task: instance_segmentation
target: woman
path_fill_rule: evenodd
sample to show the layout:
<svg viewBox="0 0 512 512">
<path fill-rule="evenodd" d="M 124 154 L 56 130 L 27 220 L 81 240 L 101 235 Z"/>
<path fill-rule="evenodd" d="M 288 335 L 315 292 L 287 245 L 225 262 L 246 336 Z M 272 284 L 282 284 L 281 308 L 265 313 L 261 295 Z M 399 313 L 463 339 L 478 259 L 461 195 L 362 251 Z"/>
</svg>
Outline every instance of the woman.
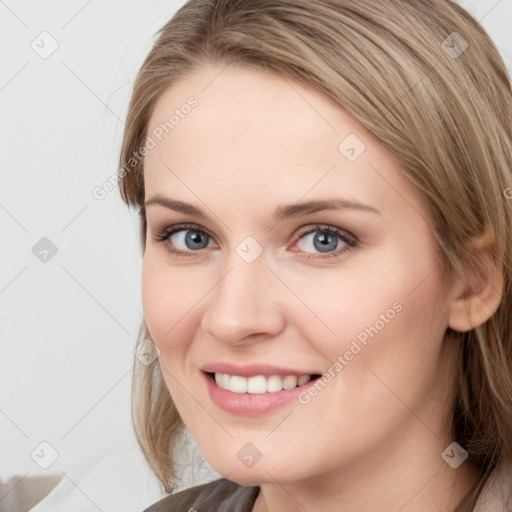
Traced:
<svg viewBox="0 0 512 512">
<path fill-rule="evenodd" d="M 142 293 L 144 320 L 140 335 L 147 361 L 134 363 L 133 416 L 138 439 L 151 467 L 170 493 L 177 478 L 174 451 L 183 432 L 189 432 L 212 467 L 225 478 L 169 496 L 147 511 L 198 510 L 239 511 L 508 510 L 512 451 L 512 239 L 512 94 L 505 67 L 491 40 L 471 16 L 449 0 L 278 1 L 194 0 L 186 3 L 163 28 L 137 76 L 127 118 L 119 175 L 122 199 L 139 209 L 143 250 Z"/>
</svg>

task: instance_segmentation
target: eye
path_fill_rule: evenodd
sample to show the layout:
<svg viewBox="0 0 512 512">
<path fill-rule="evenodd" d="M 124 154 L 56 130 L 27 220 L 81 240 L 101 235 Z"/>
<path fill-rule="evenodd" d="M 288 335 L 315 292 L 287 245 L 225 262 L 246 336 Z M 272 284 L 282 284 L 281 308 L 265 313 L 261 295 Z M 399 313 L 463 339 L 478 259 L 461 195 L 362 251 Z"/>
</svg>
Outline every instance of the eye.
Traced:
<svg viewBox="0 0 512 512">
<path fill-rule="evenodd" d="M 152 239 L 157 242 L 167 242 L 167 250 L 171 253 L 180 256 L 193 256 L 199 251 L 208 247 L 208 243 L 212 241 L 210 236 L 204 231 L 200 229 L 195 225 L 191 224 L 183 224 L 167 227 Z"/>
<path fill-rule="evenodd" d="M 305 258 L 317 258 L 334 257 L 346 252 L 357 246 L 357 239 L 352 235 L 341 229 L 331 226 L 315 225 L 313 229 L 306 227 L 307 232 L 302 231 L 299 235 L 299 240 L 295 245 L 300 247 L 300 252 L 305 252 L 309 254 Z M 310 252 L 312 251 L 318 251 L 318 253 Z"/>
<path fill-rule="evenodd" d="M 299 232 L 299 240 L 295 244 L 299 249 L 290 249 L 294 252 L 306 252 L 306 258 L 318 258 L 335 257 L 349 251 L 358 245 L 358 239 L 349 233 L 333 226 L 316 224 L 312 227 L 308 225 Z M 210 235 L 195 224 L 180 224 L 167 227 L 152 238 L 156 242 L 166 243 L 167 249 L 171 254 L 183 257 L 198 256 L 202 249 L 215 246 Z"/>
</svg>

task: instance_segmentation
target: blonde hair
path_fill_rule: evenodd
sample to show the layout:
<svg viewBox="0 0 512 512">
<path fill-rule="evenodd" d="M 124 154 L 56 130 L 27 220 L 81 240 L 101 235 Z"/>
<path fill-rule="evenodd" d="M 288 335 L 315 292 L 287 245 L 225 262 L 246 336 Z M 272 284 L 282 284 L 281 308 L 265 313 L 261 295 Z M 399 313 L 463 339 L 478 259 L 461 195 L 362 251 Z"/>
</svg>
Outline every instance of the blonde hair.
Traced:
<svg viewBox="0 0 512 512">
<path fill-rule="evenodd" d="M 313 2 L 302 0 L 188 0 L 158 33 L 158 38 L 137 75 L 129 108 L 120 160 L 119 184 L 122 198 L 128 205 L 139 206 L 142 250 L 146 243 L 143 161 L 130 157 L 145 145 L 149 120 L 158 97 L 176 81 L 206 63 L 237 63 L 264 69 L 309 86 L 332 99 L 371 132 L 404 166 L 407 177 L 424 193 L 429 209 L 433 232 L 446 265 L 454 275 L 466 276 L 469 268 L 478 268 L 479 262 L 467 252 L 466 240 L 479 233 L 490 232 L 495 238 L 495 258 L 503 263 L 503 296 L 497 311 L 483 324 L 465 333 L 447 330 L 445 342 L 458 344 L 458 367 L 452 423 L 452 436 L 469 454 L 481 470 L 480 479 L 459 510 L 472 510 L 479 491 L 491 472 L 499 463 L 512 461 L 512 200 L 505 198 L 512 185 L 512 94 L 506 68 L 493 42 L 471 15 L 450 0 L 324 0 Z M 176 468 L 173 452 L 184 426 L 166 387 L 158 364 L 146 366 L 134 361 L 132 415 L 137 437 L 149 463 L 168 492 L 175 490 Z M 140 339 L 151 338 L 144 321 L 139 334 Z"/>
</svg>

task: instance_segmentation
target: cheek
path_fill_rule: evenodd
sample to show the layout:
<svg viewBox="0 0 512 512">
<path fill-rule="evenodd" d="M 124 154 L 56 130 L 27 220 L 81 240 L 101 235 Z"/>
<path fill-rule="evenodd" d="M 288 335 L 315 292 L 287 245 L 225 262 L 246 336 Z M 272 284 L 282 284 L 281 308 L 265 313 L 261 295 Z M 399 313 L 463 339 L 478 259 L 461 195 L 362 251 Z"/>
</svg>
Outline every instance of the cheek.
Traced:
<svg viewBox="0 0 512 512">
<path fill-rule="evenodd" d="M 442 280 L 439 270 L 432 271 L 436 264 L 417 262 L 413 267 L 407 255 L 394 253 L 382 267 L 374 262 L 370 265 L 349 269 L 332 278 L 333 272 L 293 281 L 293 276 L 287 276 L 287 283 L 293 283 L 294 292 L 308 305 L 311 311 L 307 311 L 299 303 L 295 313 L 290 308 L 285 314 L 302 328 L 303 334 L 333 361 L 339 355 L 350 349 L 354 339 L 362 348 L 386 340 L 386 351 L 412 342 L 419 346 L 422 338 L 435 340 L 444 332 L 447 322 L 447 308 L 443 300 Z"/>
<path fill-rule="evenodd" d="M 148 329 L 154 342 L 162 351 L 171 352 L 182 350 L 187 342 L 187 337 L 183 331 L 194 314 L 194 308 L 199 302 L 204 292 L 204 286 L 201 286 L 201 279 L 183 267 L 173 267 L 167 264 L 161 256 L 157 257 L 147 250 L 143 260 L 141 280 L 141 293 L 144 316 Z"/>
<path fill-rule="evenodd" d="M 432 261 L 417 261 L 412 265 L 396 256 L 394 266 L 379 276 L 373 275 L 371 281 L 359 287 L 359 291 L 366 299 L 352 303 L 344 301 L 344 321 L 342 315 L 338 315 L 337 332 L 338 345 L 330 348 L 333 361 L 342 354 L 342 378 L 336 378 L 335 386 L 345 404 L 349 404 L 356 417 L 366 418 L 368 409 L 379 415 L 383 423 L 391 424 L 408 410 L 402 406 L 404 402 L 414 410 L 426 401 L 425 396 L 441 378 L 442 356 L 442 342 L 447 323 L 446 303 L 443 299 L 443 280 L 439 269 L 433 271 Z"/>
<path fill-rule="evenodd" d="M 386 251 L 379 251 L 379 257 L 351 269 L 329 282 L 327 278 L 315 279 L 307 299 L 323 322 L 316 321 L 309 323 L 318 329 L 317 335 L 303 322 L 303 326 L 318 352 L 322 352 L 329 362 L 326 368 L 336 375 L 343 373 L 343 379 L 335 379 L 343 391 L 353 389 L 357 385 L 360 399 L 364 394 L 371 403 L 376 395 L 376 387 L 382 386 L 371 369 L 388 383 L 403 389 L 407 382 L 415 382 L 419 388 L 432 379 L 440 360 L 443 336 L 447 326 L 448 310 L 443 278 L 432 246 L 424 241 L 421 252 L 409 250 L 406 245 L 393 247 Z"/>
</svg>

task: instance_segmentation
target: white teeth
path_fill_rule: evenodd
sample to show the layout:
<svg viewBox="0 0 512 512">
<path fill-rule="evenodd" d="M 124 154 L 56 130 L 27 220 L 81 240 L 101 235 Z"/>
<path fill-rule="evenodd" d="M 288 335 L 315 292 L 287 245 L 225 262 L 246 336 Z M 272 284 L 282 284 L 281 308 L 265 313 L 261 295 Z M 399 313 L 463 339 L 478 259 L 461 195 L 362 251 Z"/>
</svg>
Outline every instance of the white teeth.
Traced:
<svg viewBox="0 0 512 512">
<path fill-rule="evenodd" d="M 284 389 L 288 390 L 305 384 L 311 380 L 311 375 L 303 375 L 299 377 L 292 375 L 288 375 L 283 378 L 277 375 L 267 377 L 260 375 L 247 378 L 240 376 L 219 373 L 215 373 L 215 381 L 219 387 L 237 393 L 263 394 L 269 392 L 271 393 L 278 392 Z"/>
<path fill-rule="evenodd" d="M 224 389 L 229 389 L 230 383 L 230 377 L 228 374 L 216 373 L 215 374 L 215 380 L 218 386 Z"/>
<path fill-rule="evenodd" d="M 308 375 L 302 375 L 298 380 L 298 385 L 300 386 L 310 381 L 311 379 L 312 378 Z"/>
<path fill-rule="evenodd" d="M 267 392 L 267 382 L 265 376 L 255 376 L 247 379 L 247 389 L 248 393 L 255 394 L 261 394 Z"/>
<path fill-rule="evenodd" d="M 283 388 L 286 390 L 295 388 L 297 385 L 297 377 L 293 376 L 294 375 L 288 375 L 290 376 L 286 376 L 283 380 Z"/>
<path fill-rule="evenodd" d="M 222 387 L 225 389 L 229 389 L 230 387 L 230 380 L 231 378 L 229 374 L 221 374 L 222 376 Z"/>
<path fill-rule="evenodd" d="M 267 383 L 267 391 L 270 392 L 277 392 L 282 390 L 283 389 L 281 377 L 275 375 L 269 377 Z"/>
<path fill-rule="evenodd" d="M 246 393 L 248 388 L 248 379 L 244 378 L 244 377 L 232 375 L 230 379 L 230 383 L 229 387 L 232 392 L 239 393 Z"/>
</svg>

